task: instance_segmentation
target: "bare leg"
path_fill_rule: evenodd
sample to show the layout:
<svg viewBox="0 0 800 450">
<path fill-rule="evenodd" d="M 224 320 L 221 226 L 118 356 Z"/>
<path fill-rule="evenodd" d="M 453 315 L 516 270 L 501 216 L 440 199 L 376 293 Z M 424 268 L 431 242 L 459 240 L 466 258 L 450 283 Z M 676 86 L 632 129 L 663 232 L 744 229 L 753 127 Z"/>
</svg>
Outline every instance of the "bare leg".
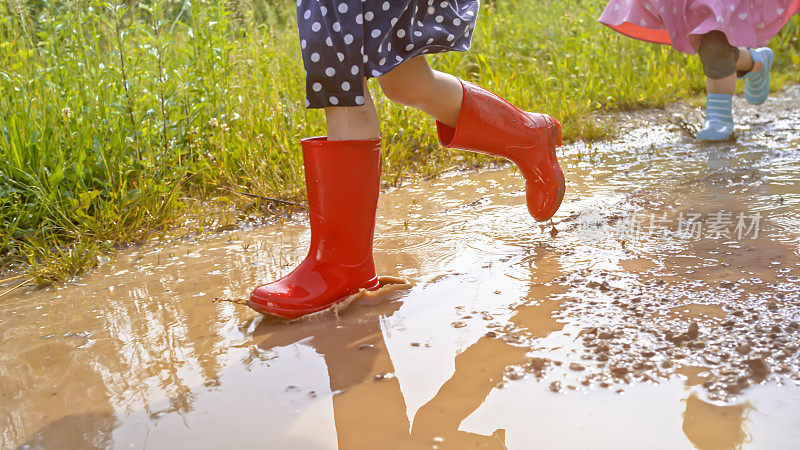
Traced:
<svg viewBox="0 0 800 450">
<path fill-rule="evenodd" d="M 379 77 L 379 82 L 384 93 L 392 101 L 424 111 L 439 121 L 451 127 L 456 127 L 458 120 L 463 94 L 462 87 L 458 79 L 451 75 L 436 71 L 431 69 L 424 56 L 419 56 L 405 62 L 387 74 Z"/>
<path fill-rule="evenodd" d="M 749 50 L 745 47 L 739 47 L 739 57 L 737 61 L 736 67 L 738 71 L 748 71 L 757 72 L 762 68 L 763 64 L 760 62 L 754 63 Z"/>
<path fill-rule="evenodd" d="M 735 90 L 736 80 L 736 73 L 721 79 L 707 78 L 707 93 L 729 94 L 733 94 Z M 754 63 L 747 48 L 741 47 L 739 50 L 739 56 L 735 66 L 738 71 L 759 71 L 762 67 L 762 62 Z"/>
<path fill-rule="evenodd" d="M 363 106 L 351 107 L 331 107 L 325 108 L 328 140 L 368 140 L 380 137 L 380 126 L 379 119 L 365 79 L 364 86 L 364 96 L 365 102 Z"/>
<path fill-rule="evenodd" d="M 736 80 L 736 74 L 732 74 L 724 78 L 718 79 L 706 78 L 707 93 L 711 94 L 733 94 L 735 90 Z"/>
</svg>

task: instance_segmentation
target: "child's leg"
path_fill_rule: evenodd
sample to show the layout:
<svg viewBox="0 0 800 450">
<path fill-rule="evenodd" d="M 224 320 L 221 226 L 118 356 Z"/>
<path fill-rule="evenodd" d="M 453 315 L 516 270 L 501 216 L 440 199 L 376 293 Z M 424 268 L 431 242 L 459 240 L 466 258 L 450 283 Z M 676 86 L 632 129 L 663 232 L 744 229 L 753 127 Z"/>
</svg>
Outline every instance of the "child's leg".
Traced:
<svg viewBox="0 0 800 450">
<path fill-rule="evenodd" d="M 746 83 L 745 88 L 745 97 L 748 102 L 755 105 L 759 105 L 765 102 L 769 94 L 770 88 L 770 73 L 774 59 L 773 51 L 768 47 L 753 49 L 740 48 L 740 60 L 737 64 L 737 71 L 739 76 L 745 78 Z"/>
<path fill-rule="evenodd" d="M 372 254 L 373 237 L 380 183 L 381 159 L 378 117 L 368 89 L 365 83 L 362 97 L 355 101 L 361 106 L 325 107 L 329 136 L 301 140 L 305 173 L 311 235 L 308 255 L 293 271 L 279 280 L 259 286 L 250 294 L 249 306 L 262 314 L 291 319 L 326 310 L 362 289 L 376 289 L 379 285 Z"/>
<path fill-rule="evenodd" d="M 392 101 L 424 111 L 439 121 L 451 127 L 456 127 L 462 102 L 463 89 L 459 80 L 451 75 L 431 69 L 423 55 L 405 62 L 387 74 L 379 77 L 380 86 L 386 96 Z"/>
<path fill-rule="evenodd" d="M 738 56 L 735 62 L 735 72 L 732 74 L 720 79 L 711 78 L 707 76 L 706 84 L 708 93 L 712 93 L 733 94 L 735 89 L 736 77 L 741 77 L 747 73 L 754 73 L 760 71 L 763 65 L 761 62 L 755 62 L 752 57 L 750 51 L 744 47 L 737 48 Z"/>
<path fill-rule="evenodd" d="M 717 31 L 713 31 L 704 35 L 698 48 L 698 54 L 703 65 L 703 71 L 707 78 L 707 90 L 706 117 L 704 125 L 697 135 L 697 140 L 710 140 L 714 141 L 727 139 L 732 135 L 734 127 L 732 113 L 732 96 L 735 89 L 737 65 L 741 55 L 739 49 L 730 45 L 724 33 Z"/>
<path fill-rule="evenodd" d="M 742 52 L 729 44 L 724 33 L 717 31 L 713 31 L 704 35 L 698 48 L 698 54 L 703 65 L 703 71 L 707 78 L 707 92 L 710 94 L 733 94 L 735 89 L 737 64 L 741 57 Z"/>
<path fill-rule="evenodd" d="M 752 72 L 757 72 L 762 68 L 763 64 L 759 62 L 754 61 L 749 51 L 746 47 L 739 47 L 739 57 L 736 64 L 737 74 L 740 77 L 747 73 Z"/>
<path fill-rule="evenodd" d="M 511 160 L 519 167 L 526 180 L 526 193 L 529 212 L 538 221 L 548 220 L 557 210 L 562 200 L 564 191 L 564 176 L 556 158 L 555 149 L 561 142 L 561 127 L 557 120 L 545 115 L 523 112 L 500 97 L 476 85 L 459 80 L 453 76 L 432 70 L 423 56 L 405 62 L 387 74 L 378 78 L 386 96 L 399 103 L 421 109 L 437 119 L 437 128 L 441 145 L 502 157 Z"/>
<path fill-rule="evenodd" d="M 327 136 L 329 141 L 348 140 L 366 140 L 375 139 L 380 137 L 380 129 L 379 118 L 369 91 L 366 80 L 364 80 L 364 105 L 351 107 L 331 107 L 325 108 L 326 121 L 327 127 Z"/>
</svg>

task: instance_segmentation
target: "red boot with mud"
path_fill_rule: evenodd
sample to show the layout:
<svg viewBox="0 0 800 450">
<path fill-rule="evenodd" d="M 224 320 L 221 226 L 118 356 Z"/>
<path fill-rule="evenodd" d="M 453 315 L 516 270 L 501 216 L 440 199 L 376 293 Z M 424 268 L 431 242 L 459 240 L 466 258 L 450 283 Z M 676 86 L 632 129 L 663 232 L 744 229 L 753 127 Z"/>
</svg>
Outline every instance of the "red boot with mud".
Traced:
<svg viewBox="0 0 800 450">
<path fill-rule="evenodd" d="M 515 163 L 521 171 L 526 181 L 526 197 L 529 213 L 538 221 L 545 221 L 553 216 L 561 204 L 565 189 L 564 174 L 557 160 L 555 148 L 561 145 L 561 124 L 549 115 L 524 112 L 495 94 L 473 84 L 460 80 L 463 88 L 463 99 L 456 129 L 437 121 L 437 127 L 440 143 L 447 148 L 456 148 L 505 158 Z"/>
<path fill-rule="evenodd" d="M 310 249 L 307 256 L 294 271 L 277 281 L 257 287 L 250 296 L 249 306 L 262 314 L 292 319 L 331 308 L 362 289 L 373 290 L 379 286 L 372 255 L 373 237 L 379 191 L 381 159 L 380 152 L 381 140 L 353 141 L 330 141 L 322 137 L 302 140 L 311 233 Z"/>
</svg>

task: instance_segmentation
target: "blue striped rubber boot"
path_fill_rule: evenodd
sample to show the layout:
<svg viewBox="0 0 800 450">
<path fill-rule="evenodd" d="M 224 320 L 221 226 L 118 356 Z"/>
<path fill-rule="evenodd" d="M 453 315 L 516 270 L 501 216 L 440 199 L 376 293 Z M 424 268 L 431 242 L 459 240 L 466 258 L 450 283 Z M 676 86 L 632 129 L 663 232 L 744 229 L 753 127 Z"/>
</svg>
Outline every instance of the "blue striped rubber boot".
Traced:
<svg viewBox="0 0 800 450">
<path fill-rule="evenodd" d="M 707 95 L 706 114 L 706 119 L 703 127 L 697 134 L 696 139 L 700 140 L 715 141 L 725 140 L 729 138 L 733 132 L 734 126 L 732 114 L 732 95 L 728 94 L 712 94 Z"/>
<path fill-rule="evenodd" d="M 755 49 L 749 49 L 750 54 L 754 63 L 762 62 L 762 69 L 756 72 L 749 72 L 744 75 L 746 82 L 745 93 L 745 97 L 748 102 L 754 105 L 759 105 L 765 103 L 770 91 L 770 71 L 772 67 L 774 59 L 774 54 L 772 50 L 766 47 Z"/>
</svg>

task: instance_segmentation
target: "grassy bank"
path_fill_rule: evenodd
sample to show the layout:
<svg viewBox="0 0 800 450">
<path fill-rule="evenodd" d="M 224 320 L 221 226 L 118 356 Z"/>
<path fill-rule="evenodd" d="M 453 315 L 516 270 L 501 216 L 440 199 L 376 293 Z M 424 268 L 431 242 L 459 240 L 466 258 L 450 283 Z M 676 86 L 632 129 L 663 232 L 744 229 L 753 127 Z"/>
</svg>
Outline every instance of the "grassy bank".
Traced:
<svg viewBox="0 0 800 450">
<path fill-rule="evenodd" d="M 302 172 L 298 138 L 325 133 L 321 113 L 304 109 L 303 72 L 295 33 L 293 3 L 264 0 L 148 1 L 129 6 L 91 0 L 33 1 L 10 0 L 0 5 L 0 261 L 5 266 L 22 262 L 39 284 L 62 279 L 94 265 L 99 254 L 121 243 L 139 241 L 183 221 L 200 204 L 224 210 L 258 212 L 275 204 L 242 196 L 239 192 L 286 199 L 302 199 Z M 699 92 L 703 85 L 698 61 L 667 48 L 638 42 L 620 36 L 595 22 L 604 4 L 602 0 L 524 1 L 500 0 L 484 3 L 471 53 L 432 57 L 433 66 L 493 89 L 524 108 L 553 114 L 564 123 L 566 138 L 597 138 L 608 133 L 589 119 L 590 112 L 605 108 L 630 108 L 658 105 Z M 471 163 L 474 157 L 437 148 L 432 121 L 420 114 L 394 105 L 377 95 L 385 140 L 385 180 L 390 183 L 411 173 L 429 174 L 458 163 Z M 777 50 L 776 67 L 784 80 L 799 81 L 800 23 L 797 16 L 772 44 Z M 194 226 L 217 226 L 202 214 Z"/>
</svg>

